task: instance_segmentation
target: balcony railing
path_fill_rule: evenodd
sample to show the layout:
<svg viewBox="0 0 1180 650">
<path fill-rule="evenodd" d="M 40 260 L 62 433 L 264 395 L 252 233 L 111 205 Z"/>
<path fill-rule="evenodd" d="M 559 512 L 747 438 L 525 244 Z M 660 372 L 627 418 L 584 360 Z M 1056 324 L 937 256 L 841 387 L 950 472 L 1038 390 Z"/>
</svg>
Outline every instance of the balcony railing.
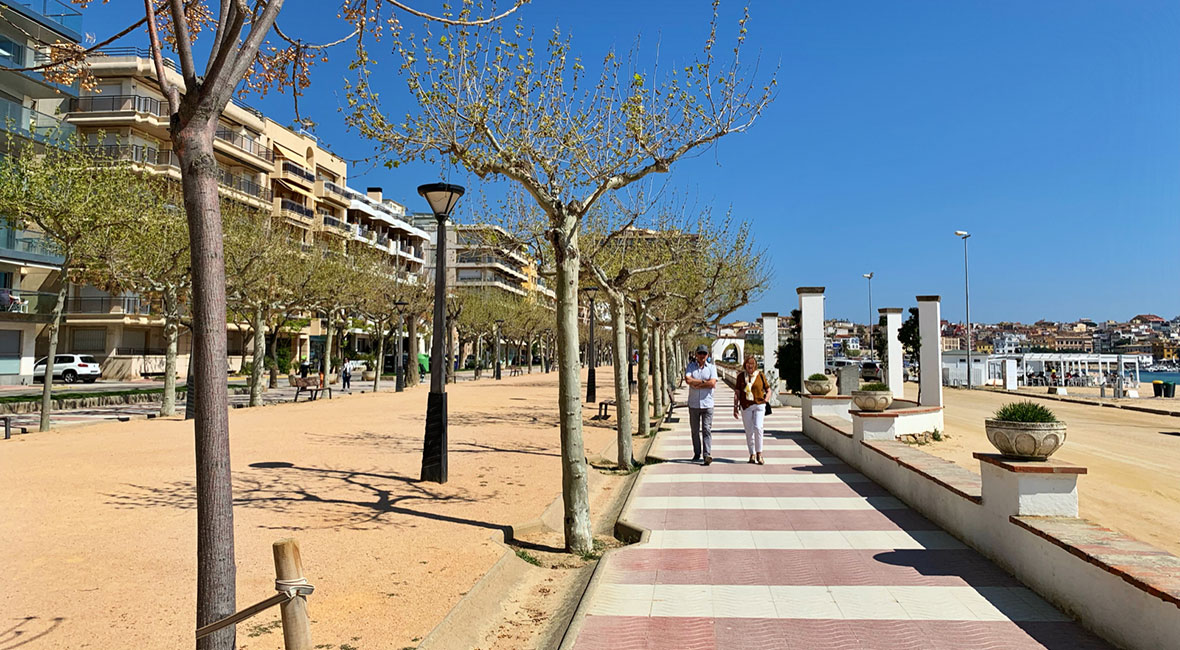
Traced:
<svg viewBox="0 0 1180 650">
<path fill-rule="evenodd" d="M 216 138 L 228 143 L 241 150 L 266 160 L 273 163 L 274 159 L 274 154 L 272 150 L 254 140 L 228 129 L 218 129 L 215 133 Z"/>
<path fill-rule="evenodd" d="M 273 193 L 270 188 L 264 187 L 247 177 L 230 173 L 232 172 L 223 171 L 221 181 L 222 185 L 255 197 L 268 202 L 273 201 Z"/>
<path fill-rule="evenodd" d="M 17 289 L 0 289 L 0 312 L 30 314 L 43 316 L 52 315 L 57 299 L 57 293 L 33 291 L 28 291 Z"/>
<path fill-rule="evenodd" d="M 113 160 L 121 160 L 150 165 L 179 168 L 179 160 L 175 153 L 169 150 L 162 151 L 143 145 L 92 145 L 85 148 L 97 157 Z"/>
<path fill-rule="evenodd" d="M 0 99 L 0 128 L 11 133 L 45 143 L 55 143 L 68 140 L 76 134 L 76 126 L 63 122 L 57 117 L 39 112 L 6 99 Z"/>
<path fill-rule="evenodd" d="M 323 185 L 326 191 L 345 198 L 351 198 L 351 195 L 347 189 L 331 181 L 325 181 Z"/>
<path fill-rule="evenodd" d="M 305 168 L 295 163 L 288 161 L 284 161 L 282 165 L 282 170 L 285 174 L 289 174 L 313 184 L 316 182 L 316 176 Z"/>
<path fill-rule="evenodd" d="M 376 239 L 378 246 L 385 247 L 389 247 L 390 239 L 388 235 L 383 235 L 379 234 Z"/>
<path fill-rule="evenodd" d="M 167 106 L 163 100 L 143 95 L 92 95 L 70 99 L 70 112 L 88 113 L 93 112 L 125 112 L 130 111 L 147 114 L 159 117 L 167 117 Z"/>
<path fill-rule="evenodd" d="M 349 225 L 334 217 L 328 216 L 323 216 L 323 222 L 325 226 L 340 229 L 346 229 Z"/>
<path fill-rule="evenodd" d="M 281 199 L 280 206 L 282 210 L 287 211 L 308 219 L 314 219 L 315 215 L 314 211 L 287 199 Z"/>
<path fill-rule="evenodd" d="M 75 297 L 67 298 L 66 311 L 70 313 L 89 314 L 96 314 L 119 313 L 130 315 L 151 315 L 160 313 L 159 305 L 154 301 L 135 296 L 117 297 L 102 296 L 98 297 Z"/>
<path fill-rule="evenodd" d="M 166 352 L 165 348 L 142 347 L 133 347 L 116 347 L 114 354 L 120 356 L 164 356 Z"/>
<path fill-rule="evenodd" d="M 41 233 L 13 228 L 7 225 L 0 225 L 0 256 L 31 262 L 55 266 L 59 265 L 65 260 L 58 253 L 54 244 Z"/>
<path fill-rule="evenodd" d="M 30 11 L 37 14 L 51 22 L 58 24 L 74 32 L 80 32 L 82 25 L 82 14 L 77 9 L 57 0 L 18 0 L 8 4 L 11 4 L 26 8 Z"/>
<path fill-rule="evenodd" d="M 129 47 L 109 47 L 96 50 L 91 55 L 115 57 L 137 57 L 151 60 L 152 56 L 150 50 L 145 48 Z M 263 113 L 257 109 L 240 101 L 234 100 L 230 100 L 232 104 L 242 109 L 260 119 L 263 119 Z M 171 59 L 164 56 L 163 61 L 165 67 L 174 71 L 174 72 L 181 73 L 180 67 Z"/>
</svg>

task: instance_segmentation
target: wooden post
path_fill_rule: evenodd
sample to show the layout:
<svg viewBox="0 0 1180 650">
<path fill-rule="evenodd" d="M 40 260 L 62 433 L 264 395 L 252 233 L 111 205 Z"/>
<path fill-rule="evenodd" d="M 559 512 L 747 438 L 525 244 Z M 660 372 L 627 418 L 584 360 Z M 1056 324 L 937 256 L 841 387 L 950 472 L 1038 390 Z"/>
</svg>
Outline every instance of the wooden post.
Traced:
<svg viewBox="0 0 1180 650">
<path fill-rule="evenodd" d="M 298 595 L 280 606 L 285 650 L 313 650 L 306 598 Z M 273 553 L 277 580 L 291 581 L 304 578 L 300 552 L 297 541 L 291 538 L 284 538 L 273 543 Z"/>
</svg>

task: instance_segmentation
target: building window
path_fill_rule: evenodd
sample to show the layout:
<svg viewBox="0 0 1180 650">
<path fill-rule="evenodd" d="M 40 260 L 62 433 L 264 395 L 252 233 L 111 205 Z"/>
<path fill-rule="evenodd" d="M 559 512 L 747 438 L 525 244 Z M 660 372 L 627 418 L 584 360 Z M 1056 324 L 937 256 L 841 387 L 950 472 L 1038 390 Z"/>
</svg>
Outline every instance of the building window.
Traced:
<svg viewBox="0 0 1180 650">
<path fill-rule="evenodd" d="M 10 67 L 23 67 L 25 58 L 24 51 L 24 47 L 7 38 L 0 36 L 0 61 Z"/>
<path fill-rule="evenodd" d="M 71 343 L 73 352 L 105 352 L 106 348 L 106 332 L 105 328 L 78 328 L 72 330 L 72 339 Z"/>
<path fill-rule="evenodd" d="M 20 374 L 21 356 L 21 330 L 0 330 L 0 375 L 9 375 Z"/>
</svg>

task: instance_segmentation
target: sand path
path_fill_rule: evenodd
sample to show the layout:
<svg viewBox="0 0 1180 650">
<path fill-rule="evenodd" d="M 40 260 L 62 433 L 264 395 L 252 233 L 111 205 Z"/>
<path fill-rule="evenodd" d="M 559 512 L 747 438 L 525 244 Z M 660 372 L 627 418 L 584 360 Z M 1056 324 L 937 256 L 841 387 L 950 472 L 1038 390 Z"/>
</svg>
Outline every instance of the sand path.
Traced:
<svg viewBox="0 0 1180 650">
<path fill-rule="evenodd" d="M 1180 418 L 1055 401 L 1036 400 L 1051 409 L 1068 424 L 1067 443 L 1053 457 L 1088 467 L 1089 473 L 1079 481 L 1080 516 L 1144 541 L 1180 555 L 1180 453 Z M 944 389 L 945 420 L 949 440 L 924 446 L 923 450 L 955 462 L 978 473 L 980 463 L 970 455 L 976 451 L 993 451 L 984 431 L 984 421 L 1001 405 L 1019 397 L 996 392 Z M 916 384 L 910 383 L 906 386 L 907 397 L 916 398 Z"/>
<path fill-rule="evenodd" d="M 450 387 L 450 482 L 442 486 L 418 483 L 426 390 L 337 397 L 333 400 L 234 410 L 231 418 L 239 608 L 273 594 L 272 541 L 291 535 L 300 541 L 307 575 L 316 588 L 310 604 L 316 646 L 359 650 L 411 647 L 435 625 L 503 552 L 488 539 L 504 526 L 534 518 L 561 492 L 556 414 L 557 373 L 461 383 Z M 153 420 L 63 429 L 0 441 L 0 549 L 4 589 L 0 590 L 0 648 L 13 641 L 23 648 L 191 648 L 195 605 L 195 515 L 192 425 L 178 420 Z M 239 626 L 238 647 L 248 650 L 281 648 L 276 609 Z M 614 437 L 610 428 L 586 427 L 587 452 L 600 452 Z M 599 370 L 600 391 L 609 392 L 610 368 Z"/>
</svg>

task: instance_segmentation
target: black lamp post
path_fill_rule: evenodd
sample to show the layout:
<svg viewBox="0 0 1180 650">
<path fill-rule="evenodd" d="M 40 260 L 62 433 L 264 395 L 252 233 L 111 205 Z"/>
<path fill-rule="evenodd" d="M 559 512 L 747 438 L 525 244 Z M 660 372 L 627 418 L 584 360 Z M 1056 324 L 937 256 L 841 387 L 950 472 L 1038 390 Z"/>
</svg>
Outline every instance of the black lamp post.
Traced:
<svg viewBox="0 0 1180 650">
<path fill-rule="evenodd" d="M 395 392 L 404 392 L 405 382 L 404 378 L 405 370 L 402 356 L 404 342 L 402 335 L 404 320 L 402 309 L 410 303 L 399 300 L 393 303 L 398 316 L 396 335 L 395 380 Z"/>
<path fill-rule="evenodd" d="M 501 332 L 504 321 L 503 319 L 497 319 L 495 322 L 496 327 L 495 334 L 495 341 L 494 352 L 495 356 L 494 365 L 494 380 L 501 380 L 502 376 L 501 365 Z"/>
<path fill-rule="evenodd" d="M 584 290 L 589 296 L 589 330 L 587 351 L 586 358 L 588 370 L 587 389 L 587 393 L 586 398 L 587 402 L 592 404 L 596 402 L 596 381 L 595 364 L 596 360 L 595 349 L 595 304 L 594 300 L 598 287 L 596 286 L 588 286 Z"/>
<path fill-rule="evenodd" d="M 433 183 L 419 186 L 417 192 L 427 200 L 437 221 L 435 253 L 435 289 L 430 370 L 431 374 L 431 387 L 428 398 L 423 456 L 421 470 L 421 480 L 442 483 L 447 482 L 447 411 L 445 385 L 445 345 L 447 325 L 446 320 L 446 223 L 456 203 L 465 191 L 462 186 L 443 183 Z"/>
</svg>

